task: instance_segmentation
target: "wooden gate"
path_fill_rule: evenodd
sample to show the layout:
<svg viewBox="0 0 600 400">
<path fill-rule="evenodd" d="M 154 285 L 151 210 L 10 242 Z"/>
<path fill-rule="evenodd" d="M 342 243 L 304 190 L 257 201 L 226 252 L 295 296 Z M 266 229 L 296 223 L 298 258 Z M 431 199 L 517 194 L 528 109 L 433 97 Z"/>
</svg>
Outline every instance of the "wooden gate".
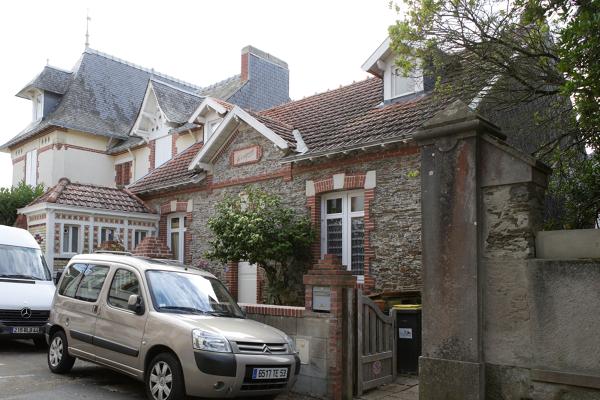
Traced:
<svg viewBox="0 0 600 400">
<path fill-rule="evenodd" d="M 396 348 L 395 309 L 388 315 L 384 314 L 371 299 L 363 295 L 359 289 L 356 298 L 356 378 L 355 395 L 360 396 L 365 391 L 394 381 L 396 377 Z"/>
</svg>

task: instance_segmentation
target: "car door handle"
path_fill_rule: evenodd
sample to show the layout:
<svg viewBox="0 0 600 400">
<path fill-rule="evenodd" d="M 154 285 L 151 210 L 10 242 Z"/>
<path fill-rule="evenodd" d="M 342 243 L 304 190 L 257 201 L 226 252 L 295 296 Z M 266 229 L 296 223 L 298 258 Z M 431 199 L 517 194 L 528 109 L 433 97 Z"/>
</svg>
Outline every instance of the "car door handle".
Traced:
<svg viewBox="0 0 600 400">
<path fill-rule="evenodd" d="M 92 307 L 92 311 L 95 315 L 98 311 L 98 305 L 93 305 Z"/>
</svg>

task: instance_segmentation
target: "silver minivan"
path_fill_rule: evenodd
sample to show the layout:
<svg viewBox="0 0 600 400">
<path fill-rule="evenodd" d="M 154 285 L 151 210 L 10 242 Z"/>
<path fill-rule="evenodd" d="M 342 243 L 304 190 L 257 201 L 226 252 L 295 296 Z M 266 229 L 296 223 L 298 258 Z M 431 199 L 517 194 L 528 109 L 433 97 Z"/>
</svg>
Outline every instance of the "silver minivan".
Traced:
<svg viewBox="0 0 600 400">
<path fill-rule="evenodd" d="M 270 326 L 248 319 L 221 282 L 209 273 L 170 262 L 126 255 L 99 253 L 75 256 L 71 259 L 59 282 L 46 331 L 49 345 L 48 366 L 53 373 L 65 373 L 71 370 L 76 357 L 106 366 L 143 381 L 149 399 L 160 400 L 181 399 L 186 395 L 208 397 L 262 396 L 274 395 L 288 390 L 293 386 L 300 369 L 300 362 L 292 339 L 284 333 Z"/>
</svg>

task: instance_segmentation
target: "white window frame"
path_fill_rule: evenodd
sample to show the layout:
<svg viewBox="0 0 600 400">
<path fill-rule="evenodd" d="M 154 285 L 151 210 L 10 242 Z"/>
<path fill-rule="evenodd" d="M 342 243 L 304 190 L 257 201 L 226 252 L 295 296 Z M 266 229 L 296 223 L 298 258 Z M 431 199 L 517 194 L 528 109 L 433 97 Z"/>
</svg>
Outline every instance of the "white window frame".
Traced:
<svg viewBox="0 0 600 400">
<path fill-rule="evenodd" d="M 135 249 L 143 239 L 139 241 L 137 245 L 136 242 L 136 241 L 138 233 L 140 233 L 144 232 L 146 234 L 144 238 L 150 236 L 151 236 L 151 231 L 148 229 L 135 229 L 133 233 L 133 249 Z"/>
<path fill-rule="evenodd" d="M 119 226 L 113 225 L 100 225 L 98 230 L 98 236 L 97 241 L 99 246 L 102 242 L 102 230 L 105 229 L 109 229 L 113 230 L 114 234 L 113 235 L 113 240 L 115 241 L 119 241 L 118 230 Z"/>
<path fill-rule="evenodd" d="M 204 138 L 203 140 L 205 144 L 214 133 L 220 124 L 223 120 L 223 118 L 218 118 L 206 122 L 205 125 L 204 134 Z"/>
<path fill-rule="evenodd" d="M 83 226 L 78 224 L 66 224 L 64 223 L 60 225 L 61 238 L 60 249 L 61 255 L 70 256 L 81 253 L 81 249 L 83 242 L 82 243 L 83 233 Z M 72 228 L 74 227 L 78 228 L 77 241 L 77 249 L 73 249 L 71 245 L 72 245 Z M 67 249 L 69 251 L 64 252 L 65 235 L 65 231 L 64 233 L 65 228 L 69 228 L 69 237 Z"/>
<path fill-rule="evenodd" d="M 362 211 L 357 211 L 353 212 L 350 210 L 351 202 L 351 198 L 360 195 L 364 198 L 365 192 L 360 190 L 333 192 L 325 194 L 321 196 L 321 258 L 327 253 L 327 219 L 342 219 L 342 264 L 346 266 L 347 270 L 351 270 L 351 222 L 352 218 L 365 216 L 364 207 Z M 327 200 L 342 198 L 342 212 L 334 214 L 327 214 Z M 364 282 L 364 275 L 357 275 L 358 282 Z"/>
<path fill-rule="evenodd" d="M 37 184 L 37 148 L 26 153 L 25 183 L 35 187 Z"/>
<path fill-rule="evenodd" d="M 44 102 L 44 98 L 43 93 L 36 91 L 36 92 L 32 97 L 32 120 L 34 121 L 38 121 L 42 119 L 43 115 Z"/>
<path fill-rule="evenodd" d="M 416 92 L 416 82 L 414 77 L 410 76 L 403 76 L 401 69 L 392 64 L 390 74 L 391 94 L 391 98 L 395 98 L 414 93 Z M 407 81 L 412 85 L 412 90 L 402 92 L 398 92 L 397 86 L 400 86 L 400 82 Z"/>
<path fill-rule="evenodd" d="M 185 242 L 184 237 L 187 230 L 185 226 L 186 214 L 180 213 L 176 213 L 172 214 L 167 214 L 167 245 L 172 252 L 171 234 L 175 232 L 179 232 L 179 255 L 177 260 L 183 263 L 185 258 Z M 173 230 L 171 225 L 174 218 L 179 218 L 179 228 Z"/>
</svg>

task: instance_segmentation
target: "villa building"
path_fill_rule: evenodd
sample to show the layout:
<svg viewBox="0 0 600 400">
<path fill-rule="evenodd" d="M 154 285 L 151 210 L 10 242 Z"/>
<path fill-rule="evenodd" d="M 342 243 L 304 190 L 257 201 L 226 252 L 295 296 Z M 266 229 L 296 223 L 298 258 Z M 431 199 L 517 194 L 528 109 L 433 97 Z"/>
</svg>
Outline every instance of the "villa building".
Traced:
<svg viewBox="0 0 600 400">
<path fill-rule="evenodd" d="M 88 49 L 71 72 L 47 67 L 17 95 L 33 101 L 34 122 L 1 148 L 13 155 L 13 182 L 42 183 L 51 188 L 43 197 L 20 211 L 27 216 L 29 229 L 46 241 L 45 253 L 56 269 L 74 253 L 90 251 L 107 238 L 121 241 L 127 249 L 133 249 L 146 235 L 157 236 L 171 249 L 175 258 L 190 265 L 206 265 L 204 258 L 210 236 L 207 223 L 220 199 L 229 194 L 241 194 L 251 185 L 279 195 L 285 204 L 310 217 L 318 235 L 313 250 L 315 259 L 327 253 L 337 255 L 367 291 L 412 291 L 421 289 L 421 228 L 420 155 L 412 134 L 426 121 L 457 98 L 485 115 L 487 81 L 482 80 L 481 90 L 435 96 L 433 80 L 418 71 L 408 78 L 398 72 L 387 39 L 367 60 L 362 69 L 373 75 L 368 79 L 296 101 L 288 101 L 289 72 L 285 62 L 250 46 L 242 50 L 241 74 L 204 89 Z M 227 266 L 209 263 L 207 268 L 225 280 L 241 302 L 256 302 L 260 296 L 260 280 L 256 268 L 240 261 Z M 510 138 L 512 127 L 500 124 Z M 531 114 L 523 115 L 510 111 L 520 118 L 533 118 Z M 500 117 L 490 122 L 518 120 Z"/>
</svg>

